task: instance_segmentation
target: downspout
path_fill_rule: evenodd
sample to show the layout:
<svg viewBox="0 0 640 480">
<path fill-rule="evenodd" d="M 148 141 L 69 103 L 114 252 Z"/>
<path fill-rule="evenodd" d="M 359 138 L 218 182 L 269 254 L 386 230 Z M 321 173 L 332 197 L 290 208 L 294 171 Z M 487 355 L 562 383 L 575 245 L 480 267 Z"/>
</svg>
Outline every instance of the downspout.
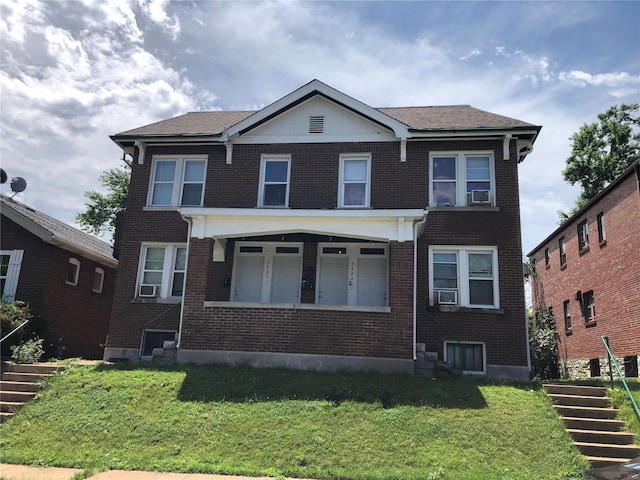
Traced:
<svg viewBox="0 0 640 480">
<path fill-rule="evenodd" d="M 423 219 L 414 224 L 414 244 L 413 273 L 413 361 L 417 360 L 417 352 L 416 348 L 417 336 L 417 276 L 418 242 L 418 237 L 421 227 L 425 225 L 428 212 L 428 210 L 424 210 L 424 214 Z"/>
<path fill-rule="evenodd" d="M 192 219 L 187 217 L 181 217 L 188 223 L 187 246 L 185 256 L 186 254 L 185 272 L 183 282 L 182 297 L 179 320 L 179 325 L 177 341 L 176 345 L 176 349 L 179 350 L 181 346 L 181 337 L 183 321 L 184 313 L 184 308 L 186 293 L 186 287 L 188 272 L 188 268 L 190 248 L 192 227 Z"/>
</svg>

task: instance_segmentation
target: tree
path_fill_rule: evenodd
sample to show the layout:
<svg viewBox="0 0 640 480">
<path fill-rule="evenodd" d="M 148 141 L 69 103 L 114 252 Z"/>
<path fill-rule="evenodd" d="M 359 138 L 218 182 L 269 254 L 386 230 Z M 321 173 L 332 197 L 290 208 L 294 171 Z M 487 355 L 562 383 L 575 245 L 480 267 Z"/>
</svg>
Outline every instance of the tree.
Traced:
<svg viewBox="0 0 640 480">
<path fill-rule="evenodd" d="M 100 235 L 105 232 L 109 231 L 113 232 L 115 229 L 117 214 L 125 209 L 130 177 L 130 166 L 128 165 L 123 168 L 116 168 L 105 171 L 101 174 L 100 179 L 102 186 L 107 188 L 108 193 L 105 195 L 95 191 L 91 191 L 85 192 L 85 197 L 90 201 L 84 204 L 87 206 L 85 213 L 80 213 L 75 217 L 82 230 L 96 235 Z"/>
<path fill-rule="evenodd" d="M 563 222 L 579 209 L 585 205 L 612 181 L 626 170 L 640 155 L 640 123 L 640 104 L 622 104 L 618 106 L 612 106 L 605 112 L 598 115 L 599 122 L 583 125 L 578 132 L 574 133 L 570 138 L 572 145 L 571 155 L 566 159 L 566 167 L 563 171 L 563 178 L 572 185 L 579 183 L 582 188 L 580 195 L 576 201 L 576 206 L 569 213 L 559 212 L 561 222 Z"/>
<path fill-rule="evenodd" d="M 556 323 L 551 308 L 546 307 L 542 307 L 534 314 L 530 311 L 527 312 L 528 320 L 529 338 L 531 349 L 531 359 L 534 375 L 542 380 L 545 380 L 558 377 L 558 371 L 557 332 Z"/>
</svg>

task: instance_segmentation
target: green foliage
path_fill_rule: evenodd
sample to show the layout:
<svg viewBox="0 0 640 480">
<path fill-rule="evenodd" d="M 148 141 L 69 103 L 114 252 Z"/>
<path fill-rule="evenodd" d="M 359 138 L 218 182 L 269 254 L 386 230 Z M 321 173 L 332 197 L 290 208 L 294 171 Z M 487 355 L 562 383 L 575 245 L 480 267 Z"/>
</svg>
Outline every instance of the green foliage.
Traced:
<svg viewBox="0 0 640 480">
<path fill-rule="evenodd" d="M 435 381 L 419 377 L 329 373 L 218 367 L 114 366 L 73 367 L 64 375 L 55 375 L 48 387 L 1 428 L 0 449 L 2 462 L 83 468 L 136 470 L 349 480 L 418 479 L 554 479 L 579 478 L 588 465 L 576 451 L 544 394 L 528 385 L 463 378 Z"/>
<path fill-rule="evenodd" d="M 566 161 L 566 167 L 563 172 L 563 178 L 572 185 L 579 183 L 582 189 L 575 207 L 569 213 L 559 212 L 560 220 L 564 221 L 590 200 L 612 181 L 626 170 L 634 161 L 640 157 L 640 114 L 640 104 L 622 104 L 618 106 L 612 106 L 605 112 L 598 115 L 599 122 L 584 125 L 570 137 L 572 148 L 571 154 Z"/>
<path fill-rule="evenodd" d="M 535 315 L 530 312 L 528 314 L 529 342 L 530 341 L 532 356 L 532 364 L 535 376 L 545 380 L 552 378 L 557 378 L 558 374 L 557 361 L 558 357 L 557 350 L 557 328 L 553 313 L 550 308 L 544 307 L 538 310 Z"/>
<path fill-rule="evenodd" d="M 44 354 L 43 343 L 43 338 L 36 337 L 27 340 L 17 345 L 11 346 L 12 358 L 16 363 L 37 363 Z"/>
<path fill-rule="evenodd" d="M 108 192 L 106 195 L 95 191 L 91 191 L 85 192 L 85 197 L 90 201 L 86 203 L 86 212 L 77 214 L 76 219 L 82 230 L 92 234 L 99 235 L 107 231 L 115 231 L 116 219 L 117 214 L 126 208 L 126 202 L 130 178 L 130 166 L 122 168 L 116 168 L 105 171 L 101 174 L 100 179 L 102 186 L 107 188 Z"/>
<path fill-rule="evenodd" d="M 7 302 L 2 301 L 0 305 L 0 328 L 2 332 L 2 336 L 5 336 L 27 320 L 31 320 L 33 316 L 28 305 L 24 302 L 21 301 Z"/>
</svg>

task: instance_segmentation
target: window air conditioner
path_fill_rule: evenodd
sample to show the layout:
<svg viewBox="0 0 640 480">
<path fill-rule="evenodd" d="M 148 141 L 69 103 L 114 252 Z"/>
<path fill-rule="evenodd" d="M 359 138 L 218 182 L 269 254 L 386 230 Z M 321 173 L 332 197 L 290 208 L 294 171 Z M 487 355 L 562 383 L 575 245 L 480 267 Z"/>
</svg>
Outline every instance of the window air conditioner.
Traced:
<svg viewBox="0 0 640 480">
<path fill-rule="evenodd" d="M 457 297 L 458 291 L 442 290 L 438 290 L 436 293 L 437 303 L 440 305 L 457 305 Z"/>
<path fill-rule="evenodd" d="M 158 296 L 157 295 L 157 285 L 144 284 L 140 286 L 139 293 L 139 297 L 149 297 L 149 298 Z"/>
<path fill-rule="evenodd" d="M 490 190 L 471 190 L 471 205 L 485 205 L 490 203 Z"/>
</svg>

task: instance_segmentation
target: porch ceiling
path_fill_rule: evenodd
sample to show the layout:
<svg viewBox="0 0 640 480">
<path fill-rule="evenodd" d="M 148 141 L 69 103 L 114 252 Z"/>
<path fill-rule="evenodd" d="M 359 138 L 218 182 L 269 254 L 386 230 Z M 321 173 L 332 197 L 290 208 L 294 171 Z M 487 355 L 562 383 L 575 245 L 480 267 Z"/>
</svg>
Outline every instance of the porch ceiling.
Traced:
<svg viewBox="0 0 640 480">
<path fill-rule="evenodd" d="M 424 209 L 347 210 L 303 210 L 281 209 L 244 209 L 198 208 L 191 207 L 179 209 L 182 216 L 192 222 L 191 238 L 212 238 L 221 239 L 244 236 L 279 234 L 297 232 L 339 236 L 379 241 L 396 241 L 401 242 L 413 240 L 413 224 L 424 218 L 425 213 Z"/>
</svg>

